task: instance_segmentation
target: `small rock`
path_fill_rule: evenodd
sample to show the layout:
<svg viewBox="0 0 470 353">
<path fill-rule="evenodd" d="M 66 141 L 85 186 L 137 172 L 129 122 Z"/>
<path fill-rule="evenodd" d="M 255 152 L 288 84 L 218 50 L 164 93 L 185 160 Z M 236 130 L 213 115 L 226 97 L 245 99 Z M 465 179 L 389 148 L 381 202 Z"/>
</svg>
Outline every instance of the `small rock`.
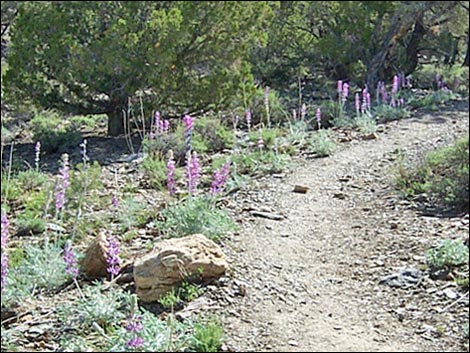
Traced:
<svg viewBox="0 0 470 353">
<path fill-rule="evenodd" d="M 289 345 L 297 347 L 299 345 L 297 341 L 293 340 L 289 340 L 288 343 Z"/>
<path fill-rule="evenodd" d="M 293 191 L 293 192 L 298 193 L 306 194 L 308 192 L 309 188 L 309 187 L 299 185 L 295 185 Z"/>
<path fill-rule="evenodd" d="M 105 277 L 108 275 L 107 268 L 107 257 L 106 253 L 107 249 L 107 242 L 106 237 L 103 232 L 94 239 L 85 252 L 85 256 L 80 263 L 81 270 L 87 275 L 92 278 Z"/>
<path fill-rule="evenodd" d="M 370 134 L 361 136 L 362 140 L 373 140 L 378 139 L 378 135 L 374 133 L 372 133 Z"/>
<path fill-rule="evenodd" d="M 454 300 L 458 297 L 457 293 L 452 289 L 450 288 L 446 288 L 443 292 L 449 299 Z"/>
</svg>

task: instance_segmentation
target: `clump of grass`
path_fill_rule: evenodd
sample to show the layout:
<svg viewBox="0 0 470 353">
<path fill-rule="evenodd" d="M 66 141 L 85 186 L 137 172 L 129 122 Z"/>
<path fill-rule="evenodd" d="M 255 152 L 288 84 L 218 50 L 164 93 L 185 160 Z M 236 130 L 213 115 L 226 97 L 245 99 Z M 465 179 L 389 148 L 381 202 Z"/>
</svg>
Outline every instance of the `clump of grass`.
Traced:
<svg viewBox="0 0 470 353">
<path fill-rule="evenodd" d="M 371 117 L 366 114 L 362 114 L 360 115 L 354 119 L 354 123 L 361 133 L 366 134 L 371 134 L 376 132 L 377 130 L 377 124 L 375 119 Z"/>
<path fill-rule="evenodd" d="M 39 290 L 43 289 L 50 290 L 57 288 L 67 280 L 67 276 L 65 272 L 65 264 L 62 257 L 62 249 L 59 245 L 46 241 L 43 247 L 35 246 L 31 245 L 26 247 L 24 257 L 21 261 L 16 262 L 20 264 L 15 268 L 13 262 L 9 272 L 5 290 L 1 295 L 2 306 L 7 306 L 14 302 L 18 302 L 25 297 L 31 296 Z"/>
<path fill-rule="evenodd" d="M 330 138 L 327 130 L 322 129 L 313 134 L 311 142 L 311 150 L 316 154 L 321 157 L 328 156 L 335 152 L 336 148 L 335 142 Z"/>
<path fill-rule="evenodd" d="M 264 175 L 281 172 L 287 167 L 288 161 L 288 156 L 274 152 L 273 150 L 259 150 L 251 152 L 239 154 L 232 156 L 232 162 L 235 170 L 240 174 L 248 174 L 254 176 L 260 174 Z"/>
<path fill-rule="evenodd" d="M 406 196 L 413 196 L 417 194 L 425 192 L 436 196 L 441 202 L 456 209 L 460 209 L 468 211 L 469 203 L 469 138 L 467 137 L 457 141 L 454 146 L 444 148 L 428 154 L 423 164 L 412 170 L 404 168 L 400 168 L 400 174 L 397 180 L 397 186 L 403 191 Z"/>
<path fill-rule="evenodd" d="M 125 318 L 132 308 L 131 304 L 133 303 L 132 295 L 115 288 L 105 292 L 102 285 L 96 283 L 82 289 L 83 297 L 79 296 L 76 301 L 68 301 L 58 307 L 58 312 L 59 318 L 64 325 L 75 327 L 76 329 L 89 330 L 95 322 L 102 328 L 107 328 L 112 326 Z"/>
<path fill-rule="evenodd" d="M 387 104 L 382 104 L 374 107 L 373 113 L 376 118 L 379 122 L 384 122 L 403 119 L 411 117 L 411 112 L 407 108 L 402 106 L 400 107 L 393 107 Z"/>
<path fill-rule="evenodd" d="M 161 217 L 165 220 L 157 223 L 157 227 L 166 237 L 181 237 L 193 234 L 203 234 L 214 241 L 224 236 L 227 232 L 236 229 L 235 225 L 227 213 L 222 210 L 217 208 L 213 201 L 209 198 L 197 197 L 190 197 L 180 203 L 171 204 L 161 212 Z"/>
</svg>

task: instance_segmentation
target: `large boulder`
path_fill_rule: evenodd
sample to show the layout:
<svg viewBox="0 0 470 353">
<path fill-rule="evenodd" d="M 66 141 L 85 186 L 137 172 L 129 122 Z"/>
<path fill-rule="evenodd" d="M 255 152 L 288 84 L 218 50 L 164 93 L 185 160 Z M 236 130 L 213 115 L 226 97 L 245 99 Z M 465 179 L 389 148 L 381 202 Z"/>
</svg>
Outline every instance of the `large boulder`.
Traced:
<svg viewBox="0 0 470 353">
<path fill-rule="evenodd" d="M 134 277 L 136 288 L 136 293 L 143 302 L 150 302 L 157 301 L 175 287 L 181 284 L 183 280 L 189 276 L 196 275 L 203 281 L 209 280 L 220 277 L 228 268 L 228 264 L 225 256 L 218 245 L 201 234 L 197 234 L 179 238 L 165 240 L 157 244 L 152 252 L 136 260 L 134 264 Z"/>
</svg>

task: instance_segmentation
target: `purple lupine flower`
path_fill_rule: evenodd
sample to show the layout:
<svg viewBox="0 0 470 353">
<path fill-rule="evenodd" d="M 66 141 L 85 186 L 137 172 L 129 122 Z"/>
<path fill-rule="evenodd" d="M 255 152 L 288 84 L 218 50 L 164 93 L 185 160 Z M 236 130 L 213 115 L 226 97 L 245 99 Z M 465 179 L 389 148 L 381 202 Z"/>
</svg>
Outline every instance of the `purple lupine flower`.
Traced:
<svg viewBox="0 0 470 353">
<path fill-rule="evenodd" d="M 369 92 L 367 92 L 366 97 L 366 107 L 370 112 L 371 108 L 371 96 Z"/>
<path fill-rule="evenodd" d="M 1 291 L 5 290 L 6 281 L 8 273 L 8 255 L 6 250 L 8 242 L 9 234 L 9 222 L 6 213 L 2 211 L 1 214 Z"/>
<path fill-rule="evenodd" d="M 107 268 L 107 272 L 115 276 L 119 275 L 121 261 L 119 256 L 120 252 L 120 244 L 115 236 L 109 235 L 106 239 L 107 242 L 106 247 L 106 254 L 107 258 L 106 259 L 108 267 Z"/>
<path fill-rule="evenodd" d="M 188 188 L 190 195 L 194 195 L 197 189 L 197 185 L 199 184 L 200 178 L 200 167 L 197 153 L 193 152 L 192 154 L 188 152 L 187 163 L 187 172 Z"/>
<path fill-rule="evenodd" d="M 349 95 L 349 85 L 348 83 L 344 83 L 342 89 L 342 95 L 341 93 L 342 102 L 345 103 Z"/>
<path fill-rule="evenodd" d="M 118 208 L 120 204 L 118 199 L 115 194 L 113 194 L 111 200 L 111 204 L 112 202 L 113 207 Z"/>
<path fill-rule="evenodd" d="M 63 259 L 66 265 L 66 273 L 74 278 L 78 277 L 79 271 L 79 270 L 77 266 L 77 262 L 75 254 L 72 248 L 71 243 L 70 241 L 67 241 L 65 246 L 64 249 L 63 255 Z"/>
<path fill-rule="evenodd" d="M 222 191 L 222 190 L 225 185 L 229 175 L 230 171 L 230 162 L 226 162 L 220 169 L 215 171 L 214 173 L 213 180 L 210 190 L 212 194 L 216 194 Z"/>
<path fill-rule="evenodd" d="M 337 83 L 337 92 L 339 96 L 340 98 L 343 92 L 343 82 L 342 80 L 338 80 Z"/>
<path fill-rule="evenodd" d="M 405 102 L 403 98 L 400 98 L 399 101 L 400 106 L 404 106 Z"/>
<path fill-rule="evenodd" d="M 154 119 L 152 127 L 152 131 L 154 132 L 156 131 L 157 133 L 160 126 L 161 116 L 159 111 L 156 111 L 154 115 Z"/>
<path fill-rule="evenodd" d="M 361 108 L 360 97 L 359 93 L 356 93 L 355 96 L 355 106 L 357 115 L 361 114 L 360 113 Z"/>
<path fill-rule="evenodd" d="M 164 120 L 163 128 L 164 132 L 163 130 L 164 133 L 168 133 L 170 128 L 170 121 L 168 120 Z"/>
<path fill-rule="evenodd" d="M 395 97 L 398 92 L 399 88 L 399 79 L 397 75 L 396 75 L 393 77 L 392 92 L 393 97 L 394 95 Z"/>
<path fill-rule="evenodd" d="M 58 211 L 62 210 L 66 202 L 66 198 L 65 194 L 70 185 L 69 178 L 70 180 L 70 170 L 69 163 L 68 154 L 62 154 L 62 166 L 60 169 L 60 173 L 58 182 L 55 189 L 56 192 L 55 199 L 56 210 Z"/>
<path fill-rule="evenodd" d="M 316 113 L 316 120 L 318 124 L 319 128 L 320 127 L 321 121 L 321 109 L 319 108 L 317 108 Z"/>
<path fill-rule="evenodd" d="M 175 169 L 175 163 L 173 155 L 173 153 L 170 149 L 167 165 L 167 186 L 170 196 L 174 196 L 176 193 Z"/>
<path fill-rule="evenodd" d="M 362 91 L 362 102 L 361 111 L 362 113 L 366 112 L 367 108 L 367 96 L 369 92 L 367 87 L 365 87 Z"/>
<path fill-rule="evenodd" d="M 35 145 L 35 165 L 36 171 L 39 171 L 40 153 L 41 149 L 41 145 L 40 141 L 36 141 L 38 142 Z"/>
<path fill-rule="evenodd" d="M 249 108 L 246 112 L 246 121 L 248 128 L 249 131 L 251 129 L 252 115 L 251 111 Z"/>
<path fill-rule="evenodd" d="M 192 132 L 194 125 L 194 120 L 190 115 L 186 114 L 183 118 L 184 128 L 185 126 L 184 135 L 186 151 L 188 153 L 191 149 L 191 138 Z"/>
<path fill-rule="evenodd" d="M 142 316 L 138 315 L 132 315 L 126 327 L 127 331 L 132 334 L 132 338 L 127 342 L 127 346 L 130 348 L 134 349 L 142 347 L 145 341 L 142 337 L 138 336 L 138 332 L 139 333 L 143 331 Z"/>
</svg>

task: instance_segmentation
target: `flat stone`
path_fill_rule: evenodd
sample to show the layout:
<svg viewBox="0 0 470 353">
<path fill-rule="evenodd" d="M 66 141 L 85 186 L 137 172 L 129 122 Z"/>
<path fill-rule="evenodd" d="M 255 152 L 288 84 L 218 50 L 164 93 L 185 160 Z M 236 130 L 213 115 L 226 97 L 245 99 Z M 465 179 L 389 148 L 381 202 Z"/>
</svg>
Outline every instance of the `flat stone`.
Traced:
<svg viewBox="0 0 470 353">
<path fill-rule="evenodd" d="M 134 264 L 134 277 L 136 289 L 136 293 L 143 302 L 151 302 L 156 301 L 180 284 L 189 276 L 197 276 L 199 280 L 204 281 L 218 278 L 224 274 L 229 267 L 225 256 L 218 245 L 201 234 L 196 234 L 181 238 L 169 239 L 156 244 L 154 250 L 150 253 L 136 260 Z"/>
</svg>

